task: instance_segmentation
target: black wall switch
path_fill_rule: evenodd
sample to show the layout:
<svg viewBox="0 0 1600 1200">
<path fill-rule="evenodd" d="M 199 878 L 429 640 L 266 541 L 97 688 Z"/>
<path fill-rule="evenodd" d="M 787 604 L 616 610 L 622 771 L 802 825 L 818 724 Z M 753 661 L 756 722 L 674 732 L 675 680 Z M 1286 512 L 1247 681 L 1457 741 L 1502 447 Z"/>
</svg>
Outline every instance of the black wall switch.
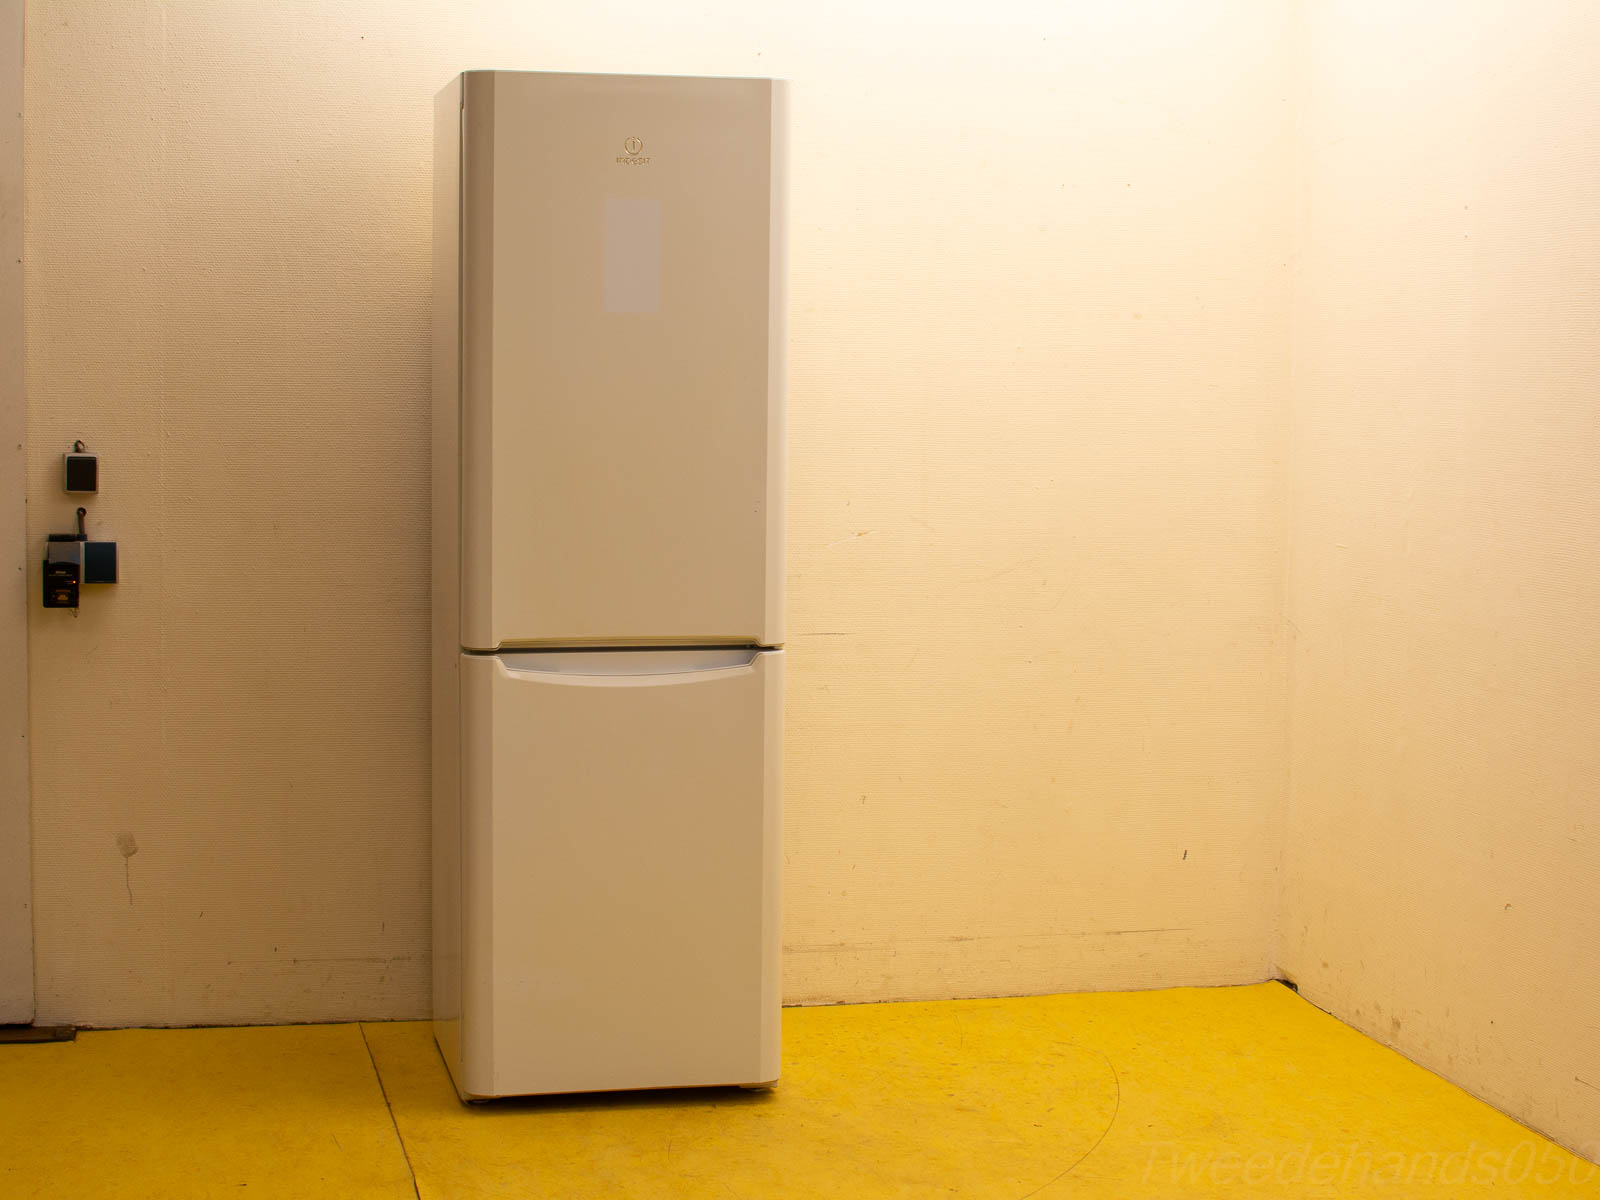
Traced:
<svg viewBox="0 0 1600 1200">
<path fill-rule="evenodd" d="M 64 455 L 64 492 L 76 494 L 89 494 L 96 493 L 98 489 L 98 474 L 97 455 L 79 452 L 69 452 Z"/>
</svg>

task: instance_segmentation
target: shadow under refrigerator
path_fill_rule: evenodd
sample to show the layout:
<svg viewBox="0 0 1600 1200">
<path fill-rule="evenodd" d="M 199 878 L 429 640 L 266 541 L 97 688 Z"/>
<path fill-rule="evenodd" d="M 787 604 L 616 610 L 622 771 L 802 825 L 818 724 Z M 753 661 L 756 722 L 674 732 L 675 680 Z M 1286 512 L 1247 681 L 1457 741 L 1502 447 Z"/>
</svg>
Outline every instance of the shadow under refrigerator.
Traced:
<svg viewBox="0 0 1600 1200">
<path fill-rule="evenodd" d="M 433 503 L 434 1032 L 461 1097 L 774 1082 L 779 1073 L 785 330 L 785 85 L 772 80 L 467 72 L 439 94 L 435 109 Z"/>
</svg>

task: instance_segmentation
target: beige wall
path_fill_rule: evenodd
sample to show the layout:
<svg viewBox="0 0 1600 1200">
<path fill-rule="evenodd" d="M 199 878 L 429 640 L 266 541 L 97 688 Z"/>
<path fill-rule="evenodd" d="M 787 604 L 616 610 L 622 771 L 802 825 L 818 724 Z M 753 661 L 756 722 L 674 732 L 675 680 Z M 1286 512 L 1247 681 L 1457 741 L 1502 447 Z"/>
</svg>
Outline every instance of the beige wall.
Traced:
<svg viewBox="0 0 1600 1200">
<path fill-rule="evenodd" d="M 958 17 L 937 6 L 592 5 L 37 3 L 28 9 L 30 539 L 64 524 L 72 507 L 53 485 L 57 453 L 80 436 L 105 456 L 92 527 L 123 544 L 124 581 L 71 616 L 32 611 L 39 1015 L 96 1024 L 418 1015 L 427 1003 L 426 417 L 431 93 L 462 67 L 779 74 L 793 78 L 791 588 L 785 991 L 800 1001 L 1249 981 L 1269 974 L 1285 749 L 1281 624 L 1289 217 L 1286 7 L 1276 2 L 989 5 Z"/>
<path fill-rule="evenodd" d="M 1595 1157 L 1600 1149 L 1600 773 L 1600 135 L 1600 6 L 1585 2 L 1344 3 L 1312 7 L 1296 316 L 1291 585 L 1293 766 L 1281 962 L 1310 999 L 1521 1118 Z"/>
</svg>

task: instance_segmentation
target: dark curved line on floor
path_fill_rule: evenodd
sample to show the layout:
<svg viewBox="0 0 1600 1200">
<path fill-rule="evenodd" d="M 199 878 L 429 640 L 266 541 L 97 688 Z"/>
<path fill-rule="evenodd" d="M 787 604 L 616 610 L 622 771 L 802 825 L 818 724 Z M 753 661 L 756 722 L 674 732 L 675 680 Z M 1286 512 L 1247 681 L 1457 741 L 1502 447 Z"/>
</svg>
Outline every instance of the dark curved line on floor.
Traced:
<svg viewBox="0 0 1600 1200">
<path fill-rule="evenodd" d="M 1105 1062 L 1112 1075 L 1115 1091 L 1113 1112 L 1105 1128 L 1091 1146 L 1078 1158 L 1056 1176 L 1023 1196 L 1019 1200 L 1028 1200 L 1071 1173 L 1098 1149 L 1108 1135 L 1115 1123 L 1120 1111 L 1120 1079 L 1114 1065 L 1106 1054 L 1098 1050 L 1093 1050 Z"/>
</svg>

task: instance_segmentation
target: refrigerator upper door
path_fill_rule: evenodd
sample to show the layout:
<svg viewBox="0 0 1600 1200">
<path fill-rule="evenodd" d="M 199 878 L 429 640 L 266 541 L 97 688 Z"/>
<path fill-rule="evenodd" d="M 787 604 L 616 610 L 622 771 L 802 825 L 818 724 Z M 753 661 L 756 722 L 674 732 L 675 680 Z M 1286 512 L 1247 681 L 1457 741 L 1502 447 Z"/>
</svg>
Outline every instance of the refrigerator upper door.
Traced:
<svg viewBox="0 0 1600 1200">
<path fill-rule="evenodd" d="M 782 642 L 784 312 L 783 85 L 767 80 L 493 73 L 464 76 L 462 175 L 461 551 L 462 645 L 472 649 L 568 644 L 659 645 Z"/>
<path fill-rule="evenodd" d="M 661 652 L 541 652 L 462 656 L 462 1045 L 461 1091 L 470 1096 L 771 1082 L 779 1068 L 779 922 L 782 651 L 685 650 Z"/>
</svg>

